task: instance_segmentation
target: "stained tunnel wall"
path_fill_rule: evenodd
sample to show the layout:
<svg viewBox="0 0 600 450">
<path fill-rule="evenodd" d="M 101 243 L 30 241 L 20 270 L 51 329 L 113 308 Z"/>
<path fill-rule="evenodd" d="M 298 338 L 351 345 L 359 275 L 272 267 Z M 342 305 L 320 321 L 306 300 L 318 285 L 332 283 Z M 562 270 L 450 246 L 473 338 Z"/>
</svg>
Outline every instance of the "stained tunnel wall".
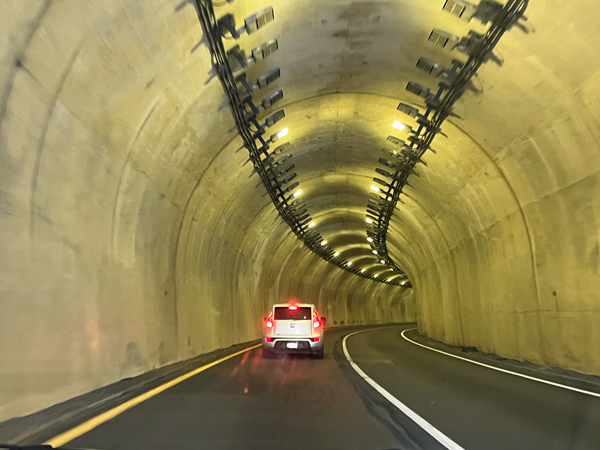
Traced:
<svg viewBox="0 0 600 450">
<path fill-rule="evenodd" d="M 594 16 L 595 1 L 531 3 L 526 31 L 511 29 L 495 52 L 501 63 L 485 63 L 444 129 L 449 138 L 435 140 L 436 155 L 429 153 L 392 220 L 389 239 L 390 254 L 412 279 L 415 292 L 359 279 L 313 257 L 295 242 L 249 174 L 225 99 L 203 44 L 191 51 L 203 37 L 192 7 L 166 0 L 83 2 L 76 1 L 14 0 L 0 6 L 1 51 L 0 159 L 0 420 L 28 413 L 114 381 L 217 348 L 258 337 L 260 319 L 270 303 L 292 297 L 314 300 L 333 325 L 414 320 L 418 314 L 420 331 L 434 338 L 516 358 L 600 374 L 598 298 L 598 167 L 600 62 L 594 52 L 599 37 Z M 277 18 L 267 34 L 280 39 L 280 49 L 263 68 L 281 66 L 286 112 L 299 175 L 311 213 L 330 242 L 372 267 L 364 237 L 364 210 L 371 177 L 399 101 L 416 102 L 403 88 L 409 79 L 429 85 L 436 83 L 413 70 L 419 55 L 449 63 L 452 56 L 426 46 L 426 37 L 434 26 L 462 35 L 472 26 L 456 22 L 441 11 L 440 2 L 392 2 L 277 2 Z M 270 3 L 259 1 L 233 4 L 236 17 L 248 15 Z M 267 38 L 265 34 L 248 43 L 248 48 Z"/>
</svg>

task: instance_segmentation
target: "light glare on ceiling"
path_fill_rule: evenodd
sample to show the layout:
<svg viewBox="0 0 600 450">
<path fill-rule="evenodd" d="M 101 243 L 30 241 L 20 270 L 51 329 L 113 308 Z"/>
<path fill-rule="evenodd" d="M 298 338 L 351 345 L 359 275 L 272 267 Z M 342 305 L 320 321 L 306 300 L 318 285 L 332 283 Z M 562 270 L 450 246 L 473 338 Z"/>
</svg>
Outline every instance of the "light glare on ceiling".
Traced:
<svg viewBox="0 0 600 450">
<path fill-rule="evenodd" d="M 372 222 L 372 220 L 367 218 L 366 220 L 365 218 L 366 223 L 371 224 Z"/>
<path fill-rule="evenodd" d="M 333 256 L 336 257 L 340 254 L 336 252 L 336 254 L 335 252 Z"/>
<path fill-rule="evenodd" d="M 373 239 L 369 237 L 367 239 L 368 242 L 373 242 Z"/>
<path fill-rule="evenodd" d="M 374 185 L 371 185 L 371 189 L 376 192 L 379 192 L 380 189 Z"/>
<path fill-rule="evenodd" d="M 280 131 L 277 133 L 277 137 L 280 139 L 284 137 L 288 134 L 288 127 L 284 128 Z"/>
<path fill-rule="evenodd" d="M 308 228 L 312 228 L 315 224 L 316 223 L 312 222 L 308 225 Z"/>
<path fill-rule="evenodd" d="M 292 195 L 296 198 L 301 195 L 302 191 L 300 189 L 296 191 L 296 192 Z"/>
<path fill-rule="evenodd" d="M 322 246 L 326 245 L 327 241 L 325 241 L 325 240 L 321 242 L 321 246 Z"/>
</svg>

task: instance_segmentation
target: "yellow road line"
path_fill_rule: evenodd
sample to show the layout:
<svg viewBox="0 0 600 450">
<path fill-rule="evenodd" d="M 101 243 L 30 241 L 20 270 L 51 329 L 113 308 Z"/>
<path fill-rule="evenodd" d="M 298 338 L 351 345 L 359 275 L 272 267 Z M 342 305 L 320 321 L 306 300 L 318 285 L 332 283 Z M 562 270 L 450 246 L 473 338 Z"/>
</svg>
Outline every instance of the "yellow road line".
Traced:
<svg viewBox="0 0 600 450">
<path fill-rule="evenodd" d="M 199 368 L 193 370 L 166 383 L 142 394 L 95 417 L 73 428 L 50 439 L 43 443 L 55 447 L 62 446 L 76 438 L 88 432 L 124 412 L 145 401 L 170 388 L 210 368 L 227 360 L 261 346 L 263 344 L 257 344 L 222 358 Z"/>
</svg>

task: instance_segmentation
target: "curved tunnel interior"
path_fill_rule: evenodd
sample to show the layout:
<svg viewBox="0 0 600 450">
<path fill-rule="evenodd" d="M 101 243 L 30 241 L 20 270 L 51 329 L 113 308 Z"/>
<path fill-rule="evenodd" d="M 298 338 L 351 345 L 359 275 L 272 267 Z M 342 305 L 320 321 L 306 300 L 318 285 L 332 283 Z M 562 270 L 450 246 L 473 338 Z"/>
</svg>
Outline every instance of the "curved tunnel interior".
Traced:
<svg viewBox="0 0 600 450">
<path fill-rule="evenodd" d="M 415 122 L 395 109 L 400 101 L 424 109 L 425 101 L 404 89 L 409 80 L 434 88 L 439 81 L 414 67 L 421 56 L 447 66 L 466 55 L 432 45 L 427 38 L 435 27 L 458 36 L 487 30 L 479 21 L 465 22 L 442 10 L 443 1 L 258 0 L 214 3 L 218 18 L 231 12 L 238 22 L 265 7 L 274 6 L 275 20 L 240 40 L 224 39 L 227 49 L 239 44 L 248 51 L 270 39 L 278 39 L 278 51 L 246 68 L 250 80 L 278 66 L 282 75 L 258 96 L 282 89 L 285 116 L 272 130 L 286 128 L 302 198 L 328 247 L 378 280 L 357 276 L 319 258 L 300 243 L 278 214 L 247 159 L 192 2 L 165 0 L 107 0 L 102 2 L 14 0 L 0 6 L 3 42 L 0 66 L 0 298 L 0 385 L 0 420 L 27 414 L 118 380 L 197 355 L 258 338 L 264 313 L 275 302 L 298 299 L 315 304 L 331 326 L 417 321 L 421 334 L 450 344 L 475 346 L 485 352 L 600 375 L 600 313 L 598 308 L 599 216 L 600 61 L 595 50 L 599 38 L 595 18 L 580 11 L 595 7 L 591 0 L 531 2 L 523 24 L 511 28 L 476 74 L 433 143 L 401 196 L 389 227 L 387 244 L 391 259 L 406 272 L 411 285 L 400 286 L 401 276 L 380 263 L 367 241 L 365 211 L 376 168 L 388 135 L 406 139 L 407 133 L 391 127 L 396 120 L 414 127 Z"/>
</svg>

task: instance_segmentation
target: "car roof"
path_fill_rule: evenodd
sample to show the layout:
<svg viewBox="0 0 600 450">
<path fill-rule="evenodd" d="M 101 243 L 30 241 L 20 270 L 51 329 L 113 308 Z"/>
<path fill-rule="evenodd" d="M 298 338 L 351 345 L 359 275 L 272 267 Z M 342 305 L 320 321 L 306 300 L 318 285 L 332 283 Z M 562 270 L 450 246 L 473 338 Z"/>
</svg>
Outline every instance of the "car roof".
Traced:
<svg viewBox="0 0 600 450">
<path fill-rule="evenodd" d="M 294 305 L 300 307 L 312 307 L 316 309 L 316 307 L 314 304 L 302 303 L 282 303 L 278 304 L 274 304 L 273 307 L 289 307 L 290 305 Z"/>
</svg>

